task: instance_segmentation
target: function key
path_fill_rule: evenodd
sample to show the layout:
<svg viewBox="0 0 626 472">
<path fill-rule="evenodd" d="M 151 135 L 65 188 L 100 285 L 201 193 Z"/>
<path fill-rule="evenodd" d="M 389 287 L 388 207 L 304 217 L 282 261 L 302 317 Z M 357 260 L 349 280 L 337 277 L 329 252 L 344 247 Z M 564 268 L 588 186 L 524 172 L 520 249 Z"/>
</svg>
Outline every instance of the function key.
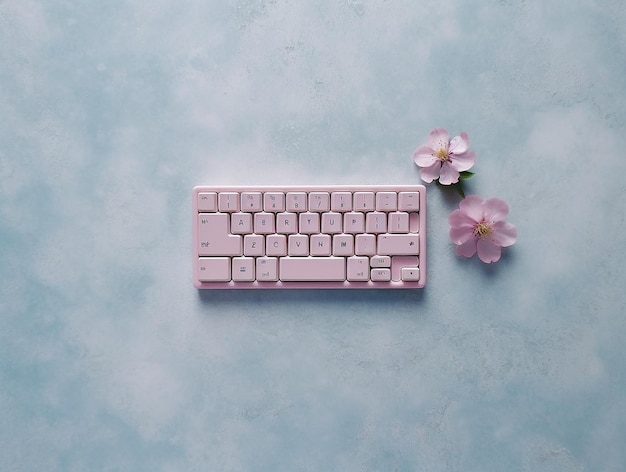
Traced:
<svg viewBox="0 0 626 472">
<path fill-rule="evenodd" d="M 217 212 L 217 192 L 200 192 L 197 196 L 197 205 L 198 211 L 203 212 Z"/>
</svg>

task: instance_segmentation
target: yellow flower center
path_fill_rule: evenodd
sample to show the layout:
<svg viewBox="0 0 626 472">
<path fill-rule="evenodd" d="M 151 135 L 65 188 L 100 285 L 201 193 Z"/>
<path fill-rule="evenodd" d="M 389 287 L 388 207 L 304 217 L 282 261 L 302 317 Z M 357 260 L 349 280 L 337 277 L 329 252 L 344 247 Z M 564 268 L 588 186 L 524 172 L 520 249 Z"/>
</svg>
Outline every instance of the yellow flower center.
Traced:
<svg viewBox="0 0 626 472">
<path fill-rule="evenodd" d="M 449 155 L 448 151 L 444 148 L 441 148 L 436 151 L 435 156 L 436 157 L 441 161 L 444 162 L 448 160 L 449 159 Z"/>
<path fill-rule="evenodd" d="M 484 222 L 479 222 L 474 228 L 474 235 L 481 238 L 481 239 L 485 239 L 487 237 L 491 234 L 493 230 L 491 226 Z"/>
</svg>

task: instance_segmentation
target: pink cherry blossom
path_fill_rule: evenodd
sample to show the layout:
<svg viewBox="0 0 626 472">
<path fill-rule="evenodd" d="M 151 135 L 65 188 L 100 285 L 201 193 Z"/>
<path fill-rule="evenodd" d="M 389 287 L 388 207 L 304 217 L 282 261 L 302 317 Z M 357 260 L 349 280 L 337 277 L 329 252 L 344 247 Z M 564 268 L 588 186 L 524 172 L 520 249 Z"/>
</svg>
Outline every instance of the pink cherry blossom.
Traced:
<svg viewBox="0 0 626 472">
<path fill-rule="evenodd" d="M 460 202 L 459 208 L 451 213 L 449 217 L 450 229 L 450 238 L 457 245 L 455 254 L 471 258 L 477 252 L 480 260 L 486 263 L 495 262 L 501 258 L 501 247 L 511 246 L 517 240 L 517 232 L 515 226 L 504 221 L 509 211 L 508 205 L 503 201 L 497 198 L 492 198 L 485 201 L 474 195 L 470 195 Z"/>
<path fill-rule="evenodd" d="M 476 160 L 475 153 L 469 150 L 469 136 L 464 132 L 450 140 L 448 131 L 443 128 L 436 128 L 430 132 L 427 144 L 416 149 L 413 156 L 415 164 L 420 168 L 420 178 L 428 183 L 438 178 L 441 184 L 446 185 L 457 183 L 461 172 L 466 171 L 472 167 Z"/>
</svg>

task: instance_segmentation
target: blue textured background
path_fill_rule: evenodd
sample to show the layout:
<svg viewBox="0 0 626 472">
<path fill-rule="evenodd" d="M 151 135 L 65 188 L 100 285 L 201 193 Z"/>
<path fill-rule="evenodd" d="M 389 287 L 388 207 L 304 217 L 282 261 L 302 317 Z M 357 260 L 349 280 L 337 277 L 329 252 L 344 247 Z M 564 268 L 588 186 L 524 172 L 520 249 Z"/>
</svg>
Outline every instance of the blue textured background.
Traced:
<svg viewBox="0 0 626 472">
<path fill-rule="evenodd" d="M 515 1 L 315 0 L 148 1 L 0 0 L 0 470 L 7 471 L 277 471 L 514 471 L 619 471 L 626 465 L 625 232 L 626 4 L 622 1 Z M 191 187 L 200 184 L 348 183 L 418 183 L 412 152 L 436 125 L 469 133 L 478 161 L 467 191 L 508 201 L 520 237 L 495 266 L 455 257 L 448 236 L 447 216 L 459 203 L 455 195 L 429 185 L 429 282 L 424 291 L 248 292 L 198 293 L 191 283 Z"/>
</svg>

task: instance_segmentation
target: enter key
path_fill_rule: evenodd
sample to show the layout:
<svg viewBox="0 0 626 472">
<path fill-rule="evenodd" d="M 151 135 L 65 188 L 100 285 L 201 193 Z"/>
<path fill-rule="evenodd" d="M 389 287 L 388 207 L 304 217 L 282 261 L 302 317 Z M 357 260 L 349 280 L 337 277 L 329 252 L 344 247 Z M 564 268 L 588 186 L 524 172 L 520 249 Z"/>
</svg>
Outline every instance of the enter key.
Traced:
<svg viewBox="0 0 626 472">
<path fill-rule="evenodd" d="M 384 255 L 419 255 L 419 234 L 390 234 L 386 233 L 378 235 L 377 248 L 377 254 Z"/>
</svg>

